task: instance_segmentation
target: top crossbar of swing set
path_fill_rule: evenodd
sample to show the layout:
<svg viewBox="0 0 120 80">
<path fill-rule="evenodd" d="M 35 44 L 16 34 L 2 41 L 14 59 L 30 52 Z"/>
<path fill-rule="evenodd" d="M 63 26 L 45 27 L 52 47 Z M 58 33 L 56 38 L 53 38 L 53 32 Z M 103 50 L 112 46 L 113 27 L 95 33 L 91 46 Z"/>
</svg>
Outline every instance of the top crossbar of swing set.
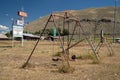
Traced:
<svg viewBox="0 0 120 80">
<path fill-rule="evenodd" d="M 65 19 L 69 18 L 69 20 L 79 21 L 79 18 L 75 16 L 74 16 L 68 12 L 59 12 L 61 13 L 65 13 L 66 15 L 67 16 L 63 15 L 60 15 L 56 13 L 52 13 L 51 15 L 55 17 L 64 18 Z M 68 15 L 72 16 L 72 17 L 71 19 Z"/>
</svg>

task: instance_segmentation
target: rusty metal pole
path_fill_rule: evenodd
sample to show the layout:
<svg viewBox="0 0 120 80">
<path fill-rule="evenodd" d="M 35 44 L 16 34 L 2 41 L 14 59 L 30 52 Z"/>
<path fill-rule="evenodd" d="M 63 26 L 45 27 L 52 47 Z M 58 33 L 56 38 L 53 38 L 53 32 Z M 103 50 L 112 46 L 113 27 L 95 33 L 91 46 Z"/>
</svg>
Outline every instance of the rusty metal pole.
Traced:
<svg viewBox="0 0 120 80">
<path fill-rule="evenodd" d="M 62 34 L 65 28 L 65 16 L 64 14 L 63 25 L 63 27 Z M 63 46 L 64 44 L 64 33 L 63 35 Z"/>
<path fill-rule="evenodd" d="M 33 49 L 31 53 L 26 61 L 22 66 L 22 68 L 25 68 L 27 65 L 33 54 L 39 42 L 41 37 L 45 30 L 49 22 L 49 20 L 50 20 L 52 15 L 51 14 L 42 32 L 40 35 L 40 36 Z"/>
<path fill-rule="evenodd" d="M 68 48 L 70 44 L 69 43 L 69 34 L 70 36 L 69 31 L 69 20 L 67 21 L 68 27 L 68 31 L 67 42 L 67 46 Z M 68 58 L 69 60 L 69 49 L 67 50 Z"/>
<path fill-rule="evenodd" d="M 69 45 L 70 45 L 74 35 L 77 25 L 77 20 L 74 27 L 74 28 L 69 41 Z"/>
<path fill-rule="evenodd" d="M 85 34 L 85 37 L 92 50 L 97 60 L 99 61 L 96 51 L 95 52 L 95 47 L 94 46 Z M 81 26 L 79 21 L 79 26 L 81 29 L 84 34 L 85 32 L 84 30 Z"/>
<path fill-rule="evenodd" d="M 114 21 L 113 34 L 113 43 L 115 43 L 116 30 L 117 24 L 117 0 L 115 0 L 115 4 L 114 11 Z"/>
</svg>

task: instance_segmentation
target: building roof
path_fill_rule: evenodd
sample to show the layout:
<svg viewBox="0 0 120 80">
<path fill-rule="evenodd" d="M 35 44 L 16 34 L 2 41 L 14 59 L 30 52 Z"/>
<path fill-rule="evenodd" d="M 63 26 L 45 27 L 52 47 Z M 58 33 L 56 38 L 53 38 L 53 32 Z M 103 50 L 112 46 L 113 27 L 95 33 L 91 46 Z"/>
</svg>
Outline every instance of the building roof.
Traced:
<svg viewBox="0 0 120 80">
<path fill-rule="evenodd" d="M 9 38 L 5 35 L 3 34 L 0 34 L 0 38 L 1 38 L 4 39 L 2 38 L 6 39 Z"/>
<path fill-rule="evenodd" d="M 23 33 L 23 36 L 34 37 L 39 38 L 39 36 L 31 34 Z"/>
</svg>

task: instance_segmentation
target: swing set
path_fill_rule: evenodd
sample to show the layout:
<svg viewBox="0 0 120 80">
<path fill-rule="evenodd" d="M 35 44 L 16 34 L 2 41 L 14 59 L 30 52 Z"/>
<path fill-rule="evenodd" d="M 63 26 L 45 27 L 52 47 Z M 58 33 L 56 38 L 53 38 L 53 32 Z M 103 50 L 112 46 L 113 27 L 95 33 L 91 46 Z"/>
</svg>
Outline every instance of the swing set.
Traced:
<svg viewBox="0 0 120 80">
<path fill-rule="evenodd" d="M 86 40 L 91 48 L 91 51 L 92 49 L 94 55 L 97 61 L 98 60 L 99 62 L 99 56 L 97 50 L 98 49 L 100 48 L 99 45 L 96 47 L 94 46 L 89 37 L 91 37 L 87 34 L 86 33 L 86 32 L 81 25 L 80 22 L 79 18 L 66 11 L 67 12 L 61 12 L 61 14 L 55 13 L 51 14 L 48 19 L 44 28 L 41 34 L 40 35 L 40 36 L 34 47 L 32 51 L 28 57 L 28 58 L 25 63 L 24 63 L 22 67 L 24 67 L 22 68 L 26 67 L 30 60 L 37 46 L 40 41 L 40 39 L 42 35 L 48 26 L 49 23 L 52 23 L 56 29 L 56 30 L 58 33 L 59 40 L 61 48 L 62 49 L 61 54 L 63 55 L 62 58 L 63 56 L 63 61 L 64 61 L 66 62 L 68 66 L 70 66 L 69 61 L 69 50 L 75 46 L 77 45 L 84 40 Z M 66 29 L 65 28 L 70 32 L 72 32 L 68 34 L 70 35 L 67 35 L 67 39 L 66 40 L 64 35 L 63 37 L 58 29 L 60 26 L 62 29 Z M 76 35 L 74 35 L 76 30 L 79 30 L 78 33 L 79 31 L 79 40 L 73 44 L 72 43 L 73 37 Z M 84 38 L 82 40 L 80 37 L 80 32 L 81 30 L 82 35 L 83 33 Z M 59 22 L 59 24 L 57 23 Z M 58 20 L 59 18 L 59 21 Z"/>
</svg>

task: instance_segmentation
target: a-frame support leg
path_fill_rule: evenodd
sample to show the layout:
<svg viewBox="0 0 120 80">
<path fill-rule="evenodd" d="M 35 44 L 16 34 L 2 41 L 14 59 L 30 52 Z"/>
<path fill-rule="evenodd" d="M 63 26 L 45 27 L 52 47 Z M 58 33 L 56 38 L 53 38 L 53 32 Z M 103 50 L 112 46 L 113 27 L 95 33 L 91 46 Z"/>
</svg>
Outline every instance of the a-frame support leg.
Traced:
<svg viewBox="0 0 120 80">
<path fill-rule="evenodd" d="M 34 47 L 31 53 L 26 61 L 22 66 L 22 68 L 25 68 L 29 62 L 37 46 L 40 40 L 42 35 L 46 29 L 47 26 L 52 16 L 51 14 L 42 32 L 39 37 L 39 38 Z"/>
<path fill-rule="evenodd" d="M 98 56 L 95 50 L 95 47 L 89 39 L 87 35 L 85 35 L 85 38 L 90 46 L 98 62 L 99 60 Z M 79 21 L 79 26 L 81 29 L 84 34 L 85 32 L 81 25 L 80 26 L 80 22 Z"/>
</svg>

